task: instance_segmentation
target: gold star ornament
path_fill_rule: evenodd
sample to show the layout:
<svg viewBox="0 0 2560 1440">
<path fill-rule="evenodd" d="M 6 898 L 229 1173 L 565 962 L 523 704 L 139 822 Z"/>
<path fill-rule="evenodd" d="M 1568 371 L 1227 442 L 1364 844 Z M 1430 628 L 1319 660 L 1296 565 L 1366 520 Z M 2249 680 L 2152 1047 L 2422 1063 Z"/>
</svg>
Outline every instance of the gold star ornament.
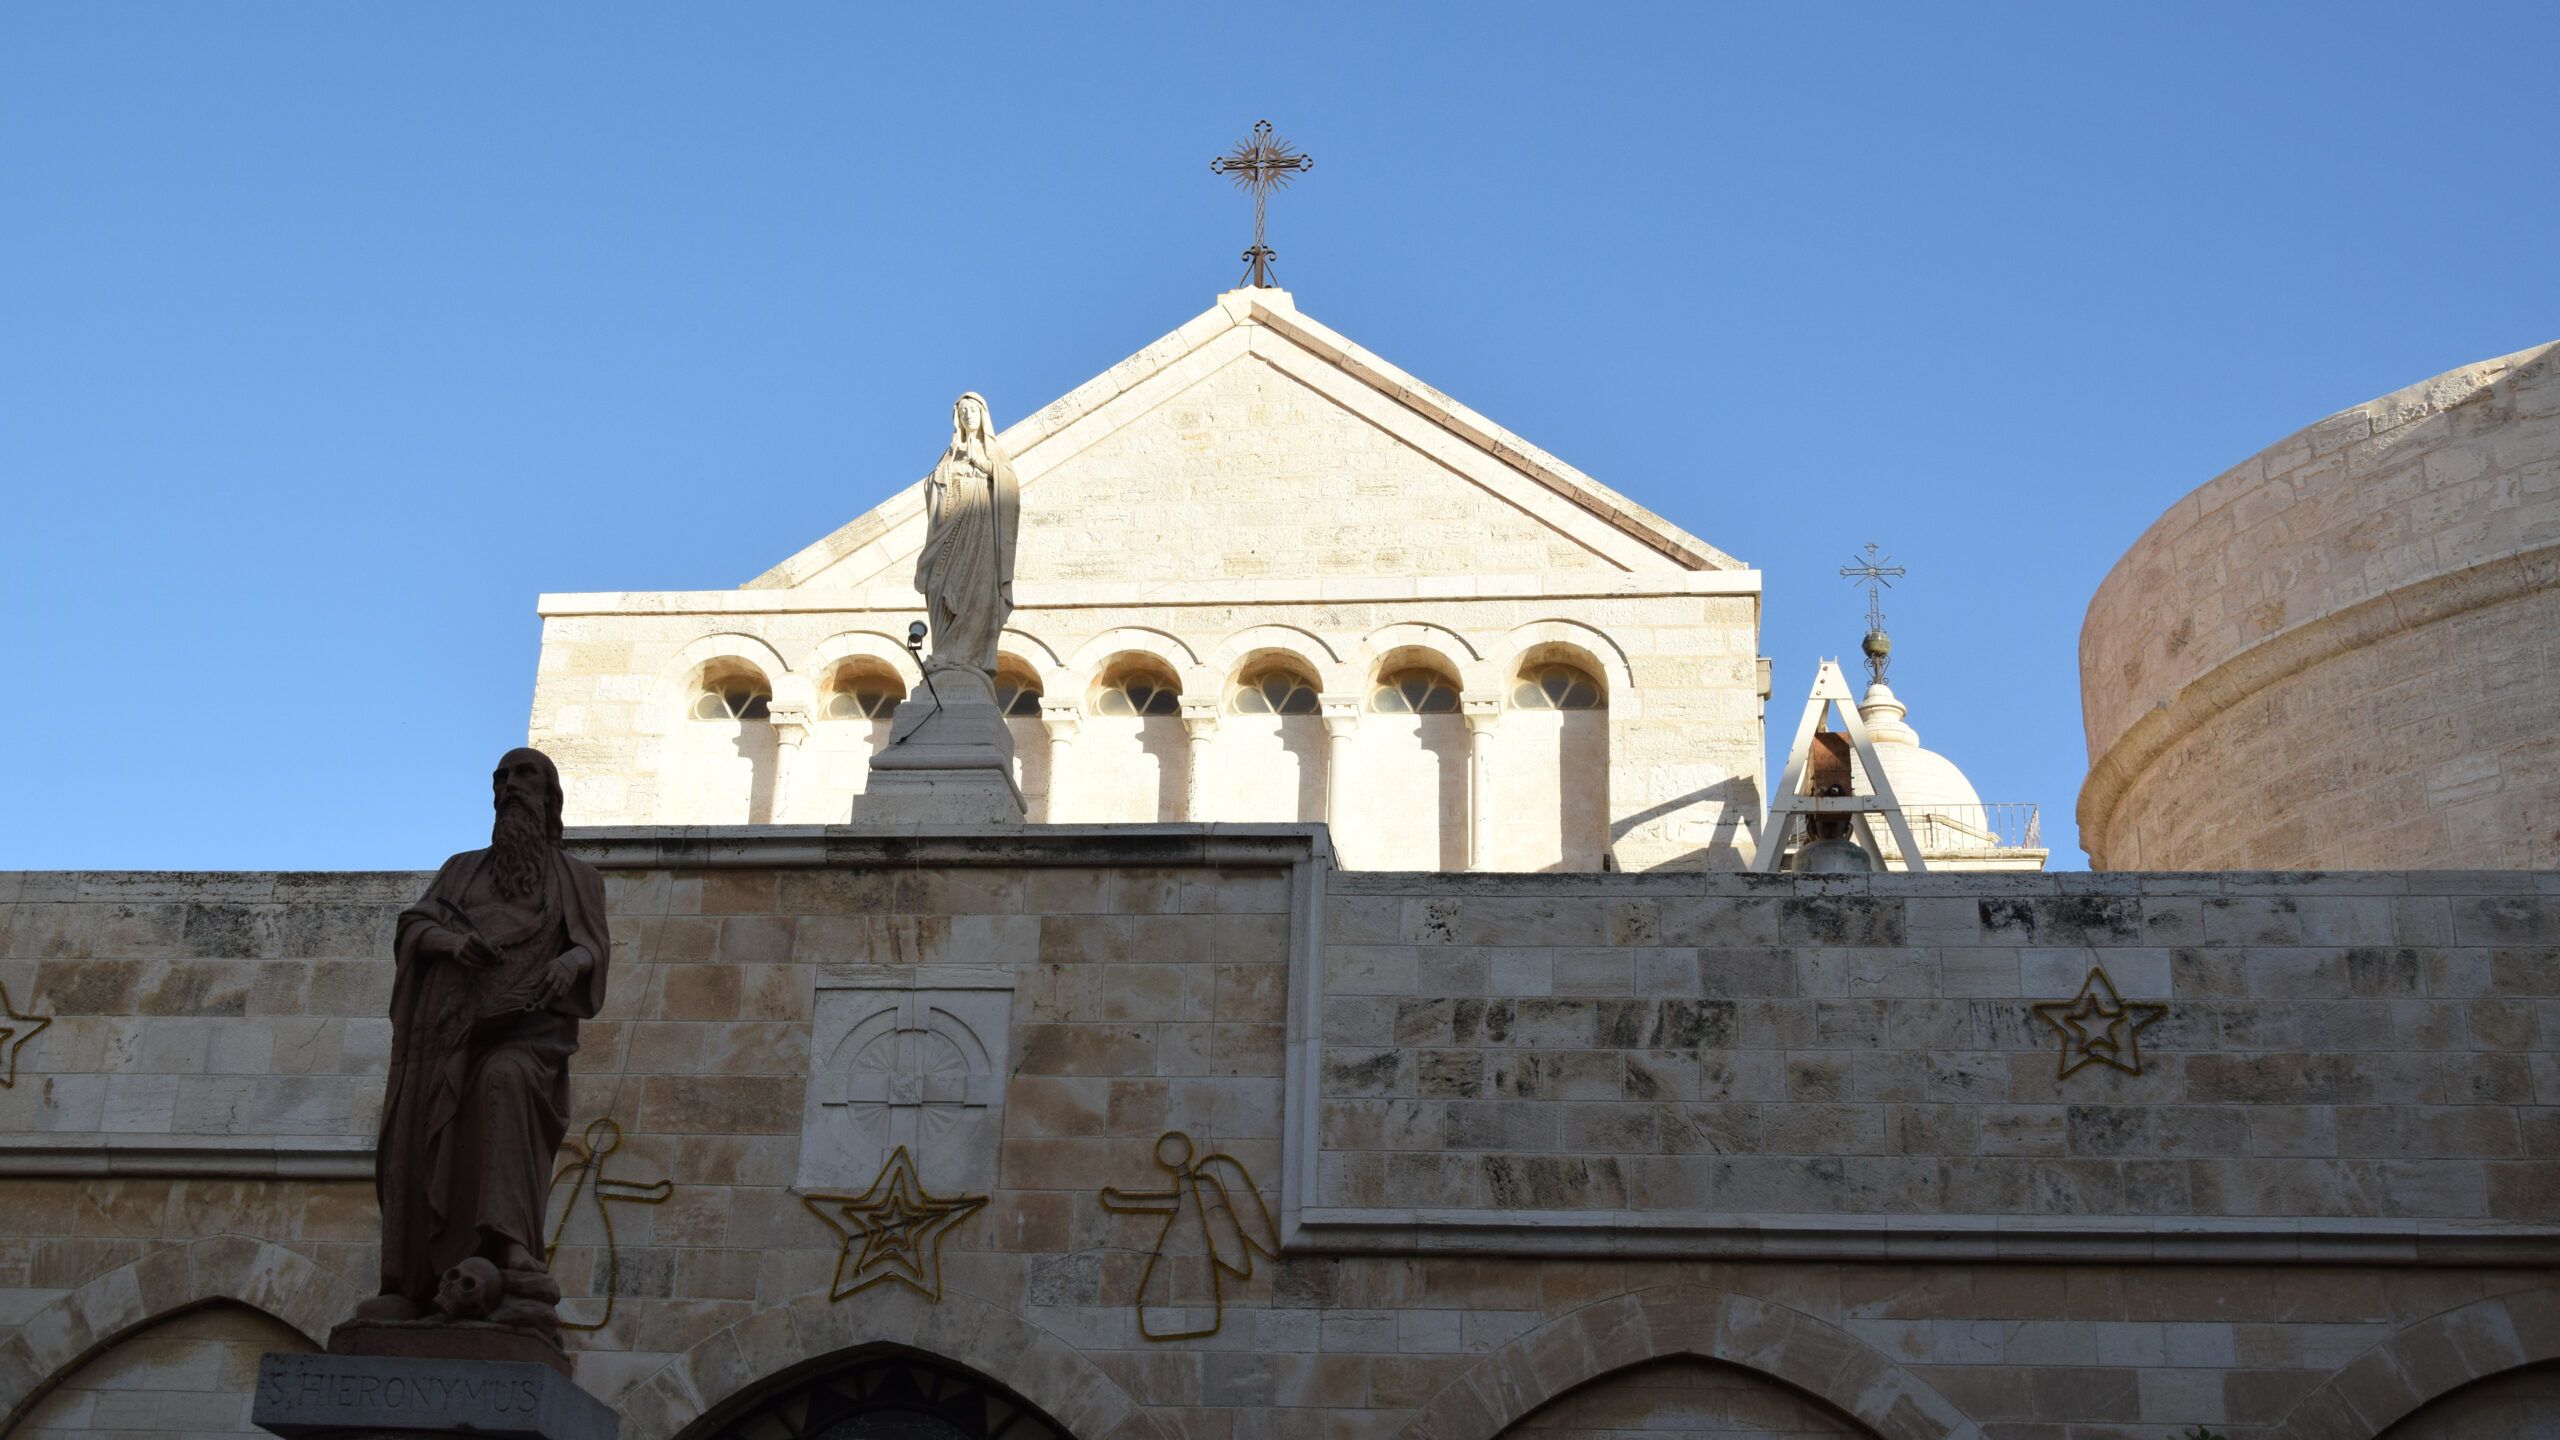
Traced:
<svg viewBox="0 0 2560 1440">
<path fill-rule="evenodd" d="M 901 1145 L 892 1154 L 871 1186 L 860 1195 L 808 1194 L 802 1197 L 804 1205 L 839 1234 L 842 1247 L 829 1298 L 840 1301 L 883 1280 L 906 1284 L 934 1302 L 941 1298 L 940 1246 L 948 1231 L 987 1203 L 987 1196 L 935 1197 L 924 1189 L 908 1150 Z"/>
<path fill-rule="evenodd" d="M 2037 1003 L 2033 1008 L 2038 1018 L 2059 1034 L 2058 1078 L 2066 1078 L 2089 1064 L 2103 1064 L 2136 1076 L 2144 1073 L 2138 1035 L 2167 1014 L 2166 1004 L 2124 1001 L 2101 966 L 2091 969 L 2079 993 L 2072 1000 Z"/>
<path fill-rule="evenodd" d="M 6 1066 L 4 1074 L 0 1074 L 0 1088 L 13 1088 L 17 1075 L 20 1053 L 33 1038 L 53 1023 L 53 1017 L 39 1017 L 18 1012 L 8 997 L 5 985 L 0 985 L 0 1016 L 5 1016 L 5 1024 L 0 1024 L 0 1047 L 5 1047 Z"/>
</svg>

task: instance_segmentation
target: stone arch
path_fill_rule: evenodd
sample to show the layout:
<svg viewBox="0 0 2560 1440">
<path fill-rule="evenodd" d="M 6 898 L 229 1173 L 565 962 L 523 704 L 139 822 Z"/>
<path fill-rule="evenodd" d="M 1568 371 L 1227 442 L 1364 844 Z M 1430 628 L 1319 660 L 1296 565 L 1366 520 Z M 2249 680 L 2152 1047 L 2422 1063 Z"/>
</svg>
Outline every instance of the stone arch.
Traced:
<svg viewBox="0 0 2560 1440">
<path fill-rule="evenodd" d="M 33 1405 L 86 1362 L 137 1331 L 185 1311 L 218 1301 L 234 1302 L 274 1318 L 320 1346 L 330 1327 L 347 1316 L 366 1292 L 300 1253 L 248 1236 L 222 1234 L 170 1246 L 100 1274 L 36 1311 L 0 1349 L 0 1434 L 10 1433 Z"/>
<path fill-rule="evenodd" d="M 2560 1359 L 2560 1287 L 2511 1292 L 2448 1310 L 2400 1330 L 2351 1361 L 2293 1407 L 2273 1433 L 2273 1440 L 2359 1440 L 2379 1434 L 2418 1408 L 2474 1382 L 2522 1366 Z"/>
<path fill-rule="evenodd" d="M 1194 787 L 1217 798 L 1196 819 L 1305 823 L 1326 819 L 1329 760 L 1323 725 L 1315 711 L 1293 716 L 1242 713 L 1234 709 L 1241 682 L 1265 666 L 1282 666 L 1303 676 L 1318 697 L 1352 689 L 1359 679 L 1332 645 L 1313 632 L 1293 625 L 1266 622 L 1232 632 L 1210 652 L 1196 696 L 1223 716 L 1207 755 L 1193 755 L 1208 764 L 1207 777 Z"/>
<path fill-rule="evenodd" d="M 1934 1388 L 1878 1351 L 1836 1326 L 1776 1302 L 1696 1286 L 1668 1285 L 1620 1295 L 1562 1315 L 1486 1356 L 1451 1380 L 1397 1433 L 1398 1440 L 1490 1440 L 1543 1404 L 1594 1379 L 1652 1360 L 1685 1355 L 1750 1369 L 1815 1397 L 1879 1434 L 1901 1440 L 1974 1440 L 1980 1428 Z"/>
<path fill-rule="evenodd" d="M 1038 675 L 1045 695 L 1063 693 L 1073 688 L 1066 663 L 1049 642 L 1023 629 L 1009 626 L 1000 631 L 999 654 L 1021 660 Z"/>
<path fill-rule="evenodd" d="M 724 750 L 715 743 L 722 737 L 688 729 L 689 681 L 705 666 L 725 659 L 754 667 L 767 682 L 775 703 L 809 708 L 815 700 L 811 678 L 792 670 L 769 642 L 742 632 L 717 632 L 688 642 L 660 671 L 636 728 L 640 734 L 656 733 L 655 755 L 659 818 L 664 823 L 769 823 L 779 763 L 775 733 L 760 723 L 741 729 Z"/>
<path fill-rule="evenodd" d="M 1062 691 L 1082 695 L 1099 677 L 1100 667 L 1115 657 L 1128 654 L 1148 655 L 1165 664 L 1181 682 L 1187 697 L 1206 676 L 1198 653 L 1186 642 L 1166 631 L 1144 626 L 1124 626 L 1108 630 L 1083 643 L 1065 662 Z"/>
<path fill-rule="evenodd" d="M 622 1419 L 621 1440 L 705 1440 L 774 1392 L 879 1349 L 897 1348 L 970 1370 L 1036 1406 L 1078 1440 L 1176 1440 L 1101 1368 L 1064 1338 L 976 1297 L 946 1291 L 938 1303 L 900 1287 L 877 1287 L 858 1305 L 834 1303 L 814 1294 L 757 1313 L 703 1339 L 626 1392 L 616 1408 Z"/>
<path fill-rule="evenodd" d="M 1380 627 L 1363 636 L 1355 656 L 1354 686 L 1365 687 L 1375 681 L 1381 660 L 1399 650 L 1422 650 L 1438 655 L 1457 678 L 1463 691 L 1479 692 L 1498 684 L 1500 679 L 1478 646 L 1455 630 L 1428 622 L 1398 621 Z"/>
<path fill-rule="evenodd" d="M 1494 663 L 1506 694 L 1525 657 L 1542 649 L 1562 650 L 1578 658 L 1603 680 L 1611 712 L 1632 718 L 1639 703 L 1626 654 L 1613 638 L 1595 627 L 1577 621 L 1553 618 L 1526 623 L 1506 633 L 1495 653 Z"/>
<path fill-rule="evenodd" d="M 268 1435 L 250 1422 L 254 1376 L 259 1357 L 272 1353 L 315 1354 L 320 1348 L 298 1330 L 256 1307 L 224 1296 L 150 1320 L 70 1366 L 30 1400 L 9 1433 L 52 1440 L 123 1440 L 138 1429 L 201 1440 L 268 1440 Z"/>
<path fill-rule="evenodd" d="M 1491 854 L 1480 861 L 1486 869 L 1537 871 L 1597 871 L 1609 863 L 1614 818 L 1612 736 L 1636 718 L 1639 701 L 1624 652 L 1607 633 L 1581 622 L 1552 617 L 1516 626 L 1491 647 L 1492 689 L 1505 716 L 1488 786 L 1500 822 L 1481 842 Z M 1523 668 L 1559 662 L 1587 673 L 1605 696 L 1606 712 L 1522 711 L 1515 698 Z"/>
<path fill-rule="evenodd" d="M 1284 655 L 1301 663 L 1318 680 L 1318 690 L 1329 693 L 1355 688 L 1363 678 L 1345 665 L 1338 651 L 1315 633 L 1295 626 L 1273 623 L 1252 626 L 1229 635 L 1214 648 L 1204 666 L 1221 690 L 1235 679 L 1240 668 L 1263 655 Z"/>
<path fill-rule="evenodd" d="M 881 660 L 912 688 L 920 673 L 911 654 L 900 640 L 883 632 L 867 630 L 848 630 L 831 635 L 804 650 L 798 671 L 812 687 L 823 684 L 830 670 L 845 659 L 863 658 Z"/>
<path fill-rule="evenodd" d="M 776 688 L 776 700 L 787 699 L 780 687 L 796 674 L 772 645 L 759 637 L 739 632 L 719 632 L 699 637 L 681 648 L 660 671 L 649 701 L 635 727 L 642 733 L 669 733 L 682 714 L 685 687 L 697 669 L 714 660 L 731 659 L 754 665 Z"/>
</svg>

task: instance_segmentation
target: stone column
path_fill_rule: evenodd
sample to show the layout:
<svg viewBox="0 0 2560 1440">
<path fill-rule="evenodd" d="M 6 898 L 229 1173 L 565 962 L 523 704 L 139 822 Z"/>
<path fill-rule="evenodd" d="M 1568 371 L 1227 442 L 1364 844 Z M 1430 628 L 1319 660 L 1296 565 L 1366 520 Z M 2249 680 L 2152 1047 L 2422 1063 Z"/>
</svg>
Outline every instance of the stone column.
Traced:
<svg viewBox="0 0 2560 1440">
<path fill-rule="evenodd" d="M 803 706 L 774 702 L 769 706 L 769 718 L 776 741 L 775 763 L 766 823 L 788 823 L 791 791 L 800 750 L 808 735 L 811 712 Z"/>
<path fill-rule="evenodd" d="M 1218 711 L 1215 702 L 1186 701 L 1181 703 L 1181 716 L 1188 738 L 1187 768 L 1185 780 L 1185 820 L 1201 823 L 1207 819 L 1207 796 L 1204 789 L 1208 749 L 1217 727 Z"/>
<path fill-rule="evenodd" d="M 1346 787 L 1349 775 L 1351 743 L 1358 723 L 1360 697 L 1356 694 L 1326 694 L 1319 697 L 1321 715 L 1327 736 L 1324 819 L 1334 830 L 1333 840 L 1339 856 L 1342 843 L 1340 827 L 1348 811 Z"/>
<path fill-rule="evenodd" d="M 1495 727 L 1501 715 L 1501 696 L 1470 693 L 1461 696 L 1462 711 L 1469 735 L 1467 803 L 1467 868 L 1482 871 L 1492 867 L 1494 807 L 1492 803 Z"/>
<path fill-rule="evenodd" d="M 1039 714 L 1048 739 L 1048 769 L 1040 813 L 1041 823 L 1058 824 L 1057 810 L 1067 764 L 1067 755 L 1077 734 L 1081 716 L 1080 708 L 1072 702 L 1054 703 L 1044 700 Z"/>
</svg>

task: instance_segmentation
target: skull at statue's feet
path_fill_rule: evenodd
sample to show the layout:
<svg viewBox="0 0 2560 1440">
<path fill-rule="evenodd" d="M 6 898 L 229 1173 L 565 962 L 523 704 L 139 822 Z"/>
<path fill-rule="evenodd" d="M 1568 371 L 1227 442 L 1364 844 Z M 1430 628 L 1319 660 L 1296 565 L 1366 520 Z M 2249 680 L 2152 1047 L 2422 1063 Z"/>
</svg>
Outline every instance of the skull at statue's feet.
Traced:
<svg viewBox="0 0 2560 1440">
<path fill-rule="evenodd" d="M 498 1267 L 486 1258 L 473 1256 L 444 1271 L 436 1297 L 437 1308 L 450 1320 L 481 1320 L 487 1318 L 504 1297 L 504 1284 Z"/>
</svg>

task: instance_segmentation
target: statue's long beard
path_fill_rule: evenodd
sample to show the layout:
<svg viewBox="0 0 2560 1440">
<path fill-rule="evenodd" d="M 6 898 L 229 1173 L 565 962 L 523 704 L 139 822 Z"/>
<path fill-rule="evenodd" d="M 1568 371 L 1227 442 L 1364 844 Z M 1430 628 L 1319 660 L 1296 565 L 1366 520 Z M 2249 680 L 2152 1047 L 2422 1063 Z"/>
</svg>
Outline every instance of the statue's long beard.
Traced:
<svg viewBox="0 0 2560 1440">
<path fill-rule="evenodd" d="M 549 841 L 543 819 L 530 805 L 511 800 L 499 804 L 492 832 L 491 866 L 499 893 L 510 899 L 521 899 L 538 893 L 546 881 Z"/>
</svg>

